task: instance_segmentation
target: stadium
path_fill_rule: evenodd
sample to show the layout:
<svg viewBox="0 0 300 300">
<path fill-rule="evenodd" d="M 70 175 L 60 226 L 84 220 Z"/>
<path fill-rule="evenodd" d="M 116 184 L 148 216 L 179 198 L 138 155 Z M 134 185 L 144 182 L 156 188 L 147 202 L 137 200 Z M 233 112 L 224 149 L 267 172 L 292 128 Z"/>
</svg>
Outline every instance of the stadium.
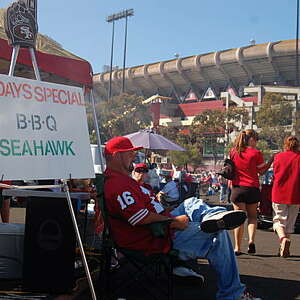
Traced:
<svg viewBox="0 0 300 300">
<path fill-rule="evenodd" d="M 250 85 L 268 85 L 295 86 L 297 81 L 296 58 L 299 60 L 296 50 L 296 40 L 286 40 L 282 41 L 270 42 L 262 44 L 242 46 L 238 48 L 225 50 L 185 57 L 138 66 L 130 67 L 125 70 L 126 93 L 141 95 L 147 97 L 157 94 L 165 96 L 171 96 L 182 102 L 186 100 L 201 100 L 210 94 L 211 97 L 219 98 L 222 91 L 226 91 L 229 87 L 235 91 L 239 96 L 243 96 L 243 88 Z M 110 72 L 94 74 L 93 80 L 97 98 L 102 99 L 107 99 L 110 76 Z M 123 70 L 119 69 L 112 72 L 112 95 L 118 95 L 122 89 Z M 192 91 L 193 97 L 188 97 Z"/>
<path fill-rule="evenodd" d="M 149 99 L 144 102 L 152 103 L 151 107 L 154 125 L 171 126 L 176 127 L 185 131 L 192 122 L 195 116 L 208 109 L 213 110 L 224 110 L 232 104 L 247 108 L 249 113 L 249 123 L 246 127 L 257 129 L 255 122 L 255 114 L 258 110 L 266 93 L 280 93 L 294 108 L 294 117 L 299 109 L 300 89 L 297 84 L 299 76 L 296 62 L 299 58 L 296 47 L 296 40 L 287 40 L 283 41 L 271 42 L 262 44 L 243 46 L 238 48 L 180 58 L 127 68 L 125 71 L 126 93 L 137 94 Z M 95 94 L 98 100 L 108 99 L 110 72 L 93 75 L 93 83 Z M 122 89 L 123 71 L 118 69 L 112 71 L 112 96 L 119 95 Z M 203 149 L 204 164 L 201 168 L 214 166 L 212 148 L 216 137 L 206 142 Z M 218 156 L 217 164 L 221 164 L 224 154 L 224 150 L 221 146 Z M 233 139 L 236 133 L 234 131 L 230 138 Z"/>
</svg>

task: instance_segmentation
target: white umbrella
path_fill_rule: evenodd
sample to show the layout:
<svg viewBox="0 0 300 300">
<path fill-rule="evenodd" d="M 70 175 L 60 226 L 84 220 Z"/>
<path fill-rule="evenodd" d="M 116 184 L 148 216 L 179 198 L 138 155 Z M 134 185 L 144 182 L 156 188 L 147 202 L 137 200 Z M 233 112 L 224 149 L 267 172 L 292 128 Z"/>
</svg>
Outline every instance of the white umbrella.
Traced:
<svg viewBox="0 0 300 300">
<path fill-rule="evenodd" d="M 166 138 L 158 134 L 151 130 L 144 130 L 133 133 L 124 136 L 130 139 L 134 147 L 142 146 L 146 149 L 155 150 L 186 151 L 185 149 L 176 144 L 172 142 Z"/>
</svg>

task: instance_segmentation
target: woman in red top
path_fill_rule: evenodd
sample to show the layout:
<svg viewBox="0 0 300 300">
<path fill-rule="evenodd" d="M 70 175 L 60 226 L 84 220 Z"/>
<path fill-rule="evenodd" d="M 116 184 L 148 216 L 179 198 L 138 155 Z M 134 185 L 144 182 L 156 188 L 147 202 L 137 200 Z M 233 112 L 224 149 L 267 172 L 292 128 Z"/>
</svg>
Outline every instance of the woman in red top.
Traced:
<svg viewBox="0 0 300 300">
<path fill-rule="evenodd" d="M 291 241 L 290 238 L 290 233 L 294 233 L 294 226 L 299 211 L 300 203 L 300 144 L 298 139 L 294 136 L 288 136 L 284 142 L 284 151 L 275 156 L 274 165 L 274 179 L 272 193 L 272 203 L 274 213 L 273 222 L 273 229 L 278 234 L 280 246 L 279 253 L 280 257 L 287 257 L 290 255 L 289 250 Z"/>
<path fill-rule="evenodd" d="M 258 135 L 253 129 L 249 129 L 241 132 L 236 139 L 234 143 L 234 147 L 230 152 L 230 158 L 234 161 L 235 169 L 235 176 L 232 182 L 231 201 L 233 204 L 234 210 L 243 210 L 247 212 L 248 220 L 248 253 L 253 254 L 256 252 L 254 240 L 257 226 L 257 205 L 260 200 L 259 179 L 258 174 L 262 175 L 270 166 L 272 164 L 274 157 L 272 156 L 271 160 L 266 164 L 260 151 L 256 149 L 256 144 L 258 140 Z M 242 225 L 234 230 L 235 242 L 235 255 L 241 255 L 241 246 L 244 230 L 244 226 Z"/>
</svg>

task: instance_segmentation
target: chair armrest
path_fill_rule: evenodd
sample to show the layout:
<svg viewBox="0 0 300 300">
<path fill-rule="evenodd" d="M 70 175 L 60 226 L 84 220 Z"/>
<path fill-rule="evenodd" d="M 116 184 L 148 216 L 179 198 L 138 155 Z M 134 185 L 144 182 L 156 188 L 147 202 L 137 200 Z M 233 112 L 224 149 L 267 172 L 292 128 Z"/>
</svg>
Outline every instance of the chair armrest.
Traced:
<svg viewBox="0 0 300 300">
<path fill-rule="evenodd" d="M 162 238 L 166 237 L 166 232 L 169 225 L 173 220 L 174 219 L 170 219 L 172 218 L 157 222 L 153 222 L 145 225 L 146 226 L 149 228 L 153 236 L 157 237 Z"/>
</svg>

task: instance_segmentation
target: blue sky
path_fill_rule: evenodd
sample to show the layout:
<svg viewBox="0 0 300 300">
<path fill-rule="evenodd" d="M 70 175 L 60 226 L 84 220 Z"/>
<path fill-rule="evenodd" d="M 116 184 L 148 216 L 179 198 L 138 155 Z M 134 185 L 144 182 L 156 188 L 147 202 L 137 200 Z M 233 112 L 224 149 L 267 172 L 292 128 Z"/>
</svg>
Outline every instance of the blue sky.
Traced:
<svg viewBox="0 0 300 300">
<path fill-rule="evenodd" d="M 183 1 L 175 0 L 97 0 L 38 0 L 38 16 L 39 32 L 48 35 L 61 44 L 64 48 L 89 61 L 95 73 L 101 72 L 104 64 L 110 65 L 110 57 L 112 25 L 105 21 L 106 16 L 126 9 L 133 8 L 136 16 L 129 18 L 128 27 L 127 62 L 126 67 L 175 58 L 173 54 L 178 53 L 182 57 L 238 47 L 248 45 L 252 38 L 258 43 L 290 39 L 294 39 L 296 35 L 296 0 L 214 0 L 187 0 Z M 124 20 L 116 21 L 115 32 L 114 65 L 123 66 L 124 28 Z M 1 0 L 0 7 L 6 7 L 11 1 Z"/>
</svg>

